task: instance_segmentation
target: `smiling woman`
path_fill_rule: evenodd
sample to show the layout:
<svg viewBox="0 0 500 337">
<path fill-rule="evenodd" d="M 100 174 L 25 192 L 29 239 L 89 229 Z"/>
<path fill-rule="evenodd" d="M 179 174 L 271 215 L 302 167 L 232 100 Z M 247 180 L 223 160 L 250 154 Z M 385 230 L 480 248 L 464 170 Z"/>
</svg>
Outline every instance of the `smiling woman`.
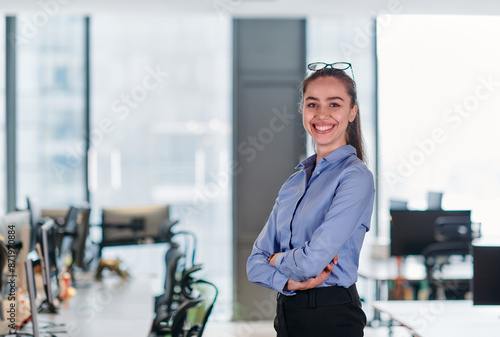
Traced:
<svg viewBox="0 0 500 337">
<path fill-rule="evenodd" d="M 303 97 L 302 106 L 304 128 L 317 143 L 317 153 L 302 161 L 298 167 L 300 171 L 291 176 L 282 187 L 268 221 L 255 242 L 247 264 L 247 272 L 250 281 L 278 292 L 277 314 L 274 325 L 279 337 L 326 336 L 337 335 L 362 336 L 366 320 L 356 287 L 358 260 L 365 233 L 369 230 L 375 192 L 372 174 L 362 161 L 362 144 L 355 82 L 343 70 L 333 68 L 333 63 L 316 71 L 304 80 L 302 88 Z"/>
</svg>

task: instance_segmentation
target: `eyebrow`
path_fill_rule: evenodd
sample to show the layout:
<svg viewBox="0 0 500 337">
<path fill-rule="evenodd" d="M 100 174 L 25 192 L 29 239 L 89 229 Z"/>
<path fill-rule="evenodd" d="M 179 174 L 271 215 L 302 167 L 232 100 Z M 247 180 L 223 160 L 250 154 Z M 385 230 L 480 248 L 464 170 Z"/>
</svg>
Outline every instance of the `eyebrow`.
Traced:
<svg viewBox="0 0 500 337">
<path fill-rule="evenodd" d="M 336 96 L 334 97 L 329 97 L 325 100 L 329 101 L 338 99 L 343 101 L 345 100 L 341 97 Z M 310 96 L 305 99 L 307 100 L 312 100 L 319 101 L 319 99 L 315 97 Z"/>
</svg>

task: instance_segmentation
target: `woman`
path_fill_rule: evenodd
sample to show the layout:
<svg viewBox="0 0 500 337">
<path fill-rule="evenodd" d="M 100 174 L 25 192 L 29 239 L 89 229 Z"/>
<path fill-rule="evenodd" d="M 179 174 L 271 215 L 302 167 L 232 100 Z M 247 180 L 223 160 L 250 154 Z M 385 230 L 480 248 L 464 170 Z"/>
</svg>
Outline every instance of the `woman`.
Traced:
<svg viewBox="0 0 500 337">
<path fill-rule="evenodd" d="M 366 320 L 356 288 L 359 255 L 365 234 L 369 230 L 374 198 L 373 176 L 363 162 L 362 140 L 355 81 L 343 71 L 351 67 L 349 63 L 340 62 L 331 64 L 313 63 L 307 67 L 314 72 L 303 81 L 301 102 L 304 128 L 315 141 L 317 153 L 301 162 L 298 171 L 285 182 L 281 189 L 269 219 L 255 242 L 247 264 L 247 272 L 250 281 L 278 292 L 275 326 L 278 337 L 362 336 Z"/>
</svg>

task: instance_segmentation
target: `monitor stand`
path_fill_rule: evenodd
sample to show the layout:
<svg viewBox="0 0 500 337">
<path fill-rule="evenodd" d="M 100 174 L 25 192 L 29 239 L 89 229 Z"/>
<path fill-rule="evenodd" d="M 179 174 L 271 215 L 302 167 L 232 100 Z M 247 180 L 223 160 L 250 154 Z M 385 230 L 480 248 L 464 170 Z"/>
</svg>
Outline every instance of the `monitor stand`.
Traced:
<svg viewBox="0 0 500 337">
<path fill-rule="evenodd" d="M 49 302 L 46 300 L 44 300 L 40 305 L 37 312 L 42 313 L 56 314 L 58 313 L 58 309 L 53 303 Z"/>
</svg>

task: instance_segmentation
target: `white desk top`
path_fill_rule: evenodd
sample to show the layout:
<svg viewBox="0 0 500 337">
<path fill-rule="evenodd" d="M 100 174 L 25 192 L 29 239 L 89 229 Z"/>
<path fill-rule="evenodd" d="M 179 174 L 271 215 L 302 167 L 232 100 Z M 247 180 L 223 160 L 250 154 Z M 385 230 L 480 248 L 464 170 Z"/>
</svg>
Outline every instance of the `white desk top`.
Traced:
<svg viewBox="0 0 500 337">
<path fill-rule="evenodd" d="M 399 272 L 396 258 L 392 258 L 381 260 L 371 259 L 361 259 L 358 271 L 359 276 L 369 279 L 384 281 L 388 281 L 397 280 L 399 273 L 405 280 L 417 281 L 426 280 L 426 273 L 423 261 L 413 258 L 406 259 L 401 265 L 401 269 Z"/>
<path fill-rule="evenodd" d="M 500 336 L 500 306 L 474 306 L 472 301 L 379 301 L 371 304 L 378 311 L 386 313 L 395 321 L 408 328 L 415 336 L 424 337 L 443 337 L 447 336 L 460 337 L 473 337 L 477 336 L 488 337 Z"/>
<path fill-rule="evenodd" d="M 370 259 L 361 259 L 358 271 L 359 276 L 369 279 L 381 281 L 391 281 L 396 280 L 399 276 L 406 280 L 413 281 L 421 281 L 426 279 L 426 270 L 423 262 L 423 258 L 413 257 L 407 257 L 401 264 L 401 268 L 398 272 L 398 266 L 396 258 L 391 258 L 382 260 Z M 447 279 L 471 279 L 473 274 L 473 267 L 471 261 L 465 261 L 463 262 L 457 262 L 444 266 L 441 275 L 435 275 L 435 277 Z"/>
<path fill-rule="evenodd" d="M 63 330 L 67 331 L 69 335 L 81 337 L 100 337 L 119 336 L 134 337 L 147 336 L 154 317 L 154 297 L 151 291 L 151 280 L 145 279 L 134 279 L 124 282 L 118 277 L 113 276 L 103 280 L 103 282 L 95 282 L 88 288 L 77 289 L 77 295 L 61 303 L 58 314 L 39 314 L 39 326 L 43 328 L 46 322 L 65 323 L 65 328 L 49 329 L 56 331 Z"/>
<path fill-rule="evenodd" d="M 79 278 L 77 274 L 77 283 L 90 283 L 89 287 L 78 288 L 75 296 L 61 303 L 58 314 L 38 314 L 39 327 L 47 326 L 46 322 L 64 323 L 66 327 L 49 329 L 55 331 L 66 330 L 66 334 L 56 334 L 56 336 L 87 337 L 108 337 L 112 336 L 131 337 L 144 337 L 148 336 L 154 316 L 154 296 L 159 294 L 162 289 L 165 265 L 164 257 L 167 246 L 163 245 L 143 245 L 108 247 L 103 251 L 103 258 L 108 259 L 120 258 L 131 275 L 130 279 L 124 282 L 116 275 L 105 275 L 102 282 L 95 282 L 92 275 L 87 275 L 78 282 Z"/>
</svg>

